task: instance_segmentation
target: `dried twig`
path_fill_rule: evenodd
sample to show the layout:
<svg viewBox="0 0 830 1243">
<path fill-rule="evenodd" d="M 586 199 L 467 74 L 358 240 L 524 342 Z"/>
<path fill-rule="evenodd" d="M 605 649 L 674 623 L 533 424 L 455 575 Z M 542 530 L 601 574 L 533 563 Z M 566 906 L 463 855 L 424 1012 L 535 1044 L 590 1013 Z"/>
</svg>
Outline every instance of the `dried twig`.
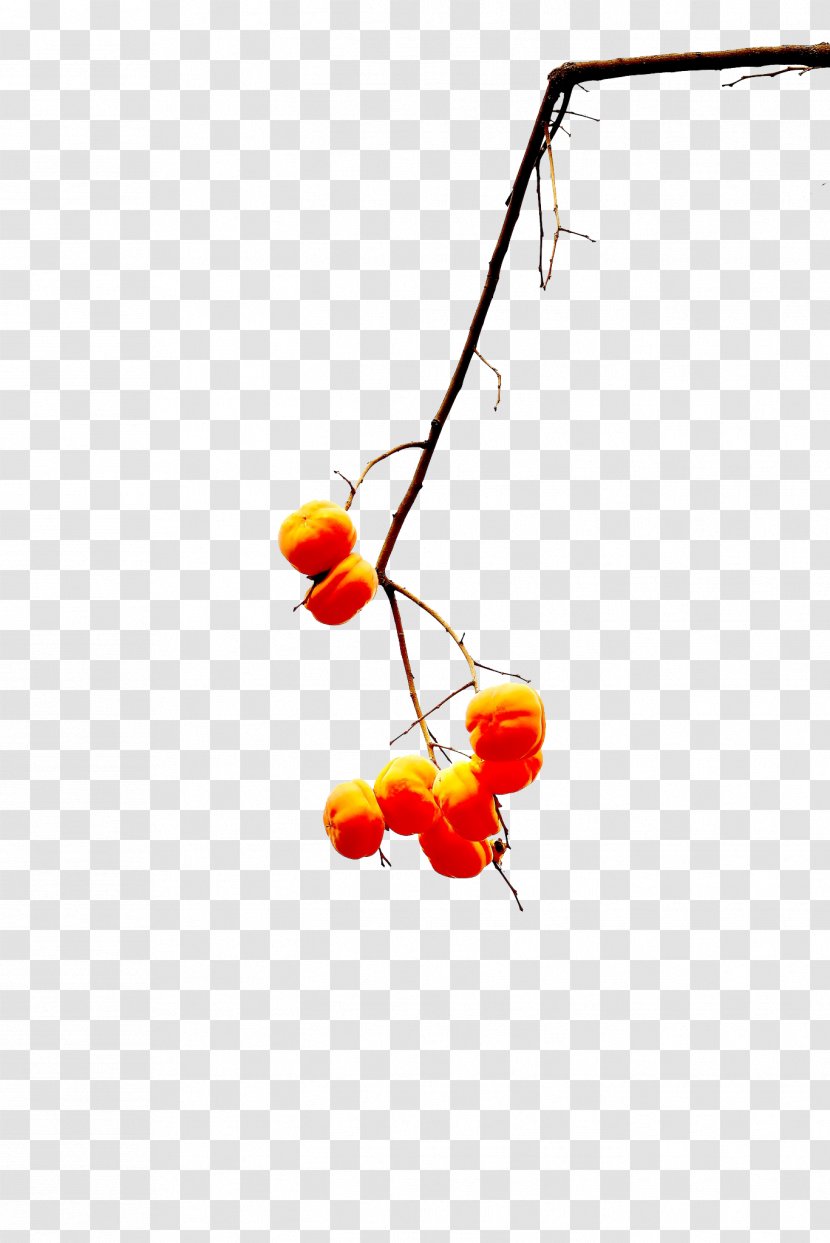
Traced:
<svg viewBox="0 0 830 1243">
<path fill-rule="evenodd" d="M 476 349 L 475 353 L 484 364 L 494 372 L 497 378 L 497 399 L 493 410 L 496 411 L 501 400 L 502 378 L 501 372 L 496 368 Z"/>
<path fill-rule="evenodd" d="M 774 71 L 763 73 L 743 75 L 731 82 L 721 83 L 722 87 L 733 87 L 741 82 L 752 79 L 761 78 L 774 78 L 790 72 L 796 72 L 801 76 L 811 71 L 818 66 L 804 66 L 792 65 Z"/>
<path fill-rule="evenodd" d="M 388 595 L 388 589 L 403 595 L 430 615 L 444 628 L 457 645 L 464 656 L 470 670 L 472 684 L 475 690 L 479 690 L 478 676 L 476 670 L 476 663 L 464 645 L 463 639 L 459 637 L 451 626 L 434 609 L 401 585 L 386 579 L 384 583 Z"/>
<path fill-rule="evenodd" d="M 589 119 L 599 124 L 599 118 L 569 108 L 566 115 L 577 116 L 585 119 Z"/>
<path fill-rule="evenodd" d="M 384 460 L 401 451 L 412 448 L 424 449 L 426 441 L 420 440 L 407 442 L 390 449 L 371 460 L 364 469 L 355 484 L 339 471 L 333 472 L 346 482 L 350 489 L 350 494 L 344 505 L 345 511 L 350 508 L 357 491 L 372 468 Z"/>
<path fill-rule="evenodd" d="M 379 846 L 378 851 L 380 858 L 382 867 L 385 866 L 390 867 L 392 866 L 389 860 L 384 854 L 381 848 Z"/>
<path fill-rule="evenodd" d="M 508 671 L 503 671 L 477 661 L 474 661 L 476 667 L 490 671 L 505 677 L 511 677 L 519 679 L 528 684 L 530 684 L 531 680 L 519 674 Z"/>
<path fill-rule="evenodd" d="M 410 695 L 416 715 L 419 719 L 430 760 L 434 763 L 435 757 L 433 744 L 430 733 L 422 719 L 422 710 L 416 688 L 410 661 L 399 607 L 395 595 L 395 590 L 390 584 L 384 583 L 384 589 L 388 598 L 393 617 L 403 665 Z"/>
<path fill-rule="evenodd" d="M 509 880 L 503 871 L 500 863 L 494 858 L 492 861 L 495 868 L 510 889 L 514 896 L 520 911 L 524 909 L 519 899 L 518 893 L 516 889 Z"/>
<path fill-rule="evenodd" d="M 542 206 L 541 197 L 541 185 L 540 162 L 536 163 L 536 188 L 538 209 L 539 231 L 539 247 L 538 268 L 540 279 L 540 288 L 544 289 L 545 284 L 542 267 L 542 262 L 544 231 Z"/>
<path fill-rule="evenodd" d="M 390 746 L 393 745 L 412 730 L 416 725 L 421 724 L 431 715 L 455 696 L 463 691 L 472 687 L 472 682 L 469 681 L 446 696 L 430 709 L 421 715 L 414 721 L 409 726 L 390 741 Z"/>
</svg>

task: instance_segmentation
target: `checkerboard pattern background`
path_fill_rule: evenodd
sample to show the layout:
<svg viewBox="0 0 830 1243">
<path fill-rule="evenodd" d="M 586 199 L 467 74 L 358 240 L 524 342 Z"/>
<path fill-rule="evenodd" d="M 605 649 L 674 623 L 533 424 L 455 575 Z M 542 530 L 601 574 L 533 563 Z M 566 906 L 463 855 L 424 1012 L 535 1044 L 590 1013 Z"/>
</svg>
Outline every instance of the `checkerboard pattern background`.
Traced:
<svg viewBox="0 0 830 1243">
<path fill-rule="evenodd" d="M 391 871 L 333 856 L 319 814 L 333 782 L 376 773 L 411 714 L 384 598 L 333 632 L 292 610 L 303 586 L 274 548 L 279 521 L 303 499 L 347 493 L 335 470 L 354 476 L 369 457 L 424 430 L 457 357 L 548 70 L 564 59 L 827 38 L 822 4 L 644 0 L 422 4 L 386 1 L 5 0 L 0 9 L 0 854 L 0 1240 L 4 1243 L 212 1243 L 653 1241 L 803 1242 L 830 1234 L 830 417 L 830 74 L 722 86 L 718 73 L 610 83 L 582 95 L 555 152 L 563 223 L 599 240 L 562 237 L 548 293 L 539 291 L 535 197 L 530 194 L 480 347 L 506 384 L 496 412 L 493 373 L 474 367 L 389 569 L 453 620 L 481 661 L 528 675 L 545 695 L 550 725 L 543 778 L 509 803 L 521 914 L 492 868 L 477 882 L 448 882 L 426 870 L 412 841 L 390 840 Z M 414 461 L 401 453 L 366 482 L 356 507 L 361 552 L 375 556 Z M 429 619 L 404 609 L 425 704 L 464 680 L 464 665 Z M 464 745 L 462 697 L 435 718 L 441 740 Z"/>
</svg>

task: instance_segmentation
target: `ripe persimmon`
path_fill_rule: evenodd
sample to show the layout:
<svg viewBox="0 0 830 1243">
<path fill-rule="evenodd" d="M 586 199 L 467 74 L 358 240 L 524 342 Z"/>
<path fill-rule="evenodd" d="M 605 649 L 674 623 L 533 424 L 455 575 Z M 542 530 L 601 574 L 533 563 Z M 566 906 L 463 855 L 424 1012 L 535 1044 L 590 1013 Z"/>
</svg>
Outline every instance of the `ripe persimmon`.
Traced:
<svg viewBox="0 0 830 1243">
<path fill-rule="evenodd" d="M 326 802 L 323 814 L 323 822 L 332 845 L 337 852 L 351 860 L 370 856 L 379 850 L 385 830 L 385 821 L 372 789 L 362 778 L 341 783 L 333 788 Z"/>
<path fill-rule="evenodd" d="M 357 553 L 351 553 L 332 568 L 322 580 L 314 585 L 304 602 L 304 606 L 318 621 L 330 625 L 341 625 L 350 620 L 374 597 L 378 584 L 377 574 L 373 566 Z"/>
<path fill-rule="evenodd" d="M 538 751 L 545 738 L 545 719 L 544 706 L 538 693 L 529 686 L 506 682 L 480 691 L 467 703 L 466 724 L 473 749 L 480 759 L 505 761 L 521 759 Z"/>
<path fill-rule="evenodd" d="M 471 878 L 479 875 L 493 858 L 493 851 L 490 842 L 469 840 L 456 833 L 444 819 L 439 819 L 432 827 L 419 835 L 419 843 L 434 870 L 444 876 L 458 878 Z"/>
<path fill-rule="evenodd" d="M 279 531 L 278 544 L 283 556 L 300 572 L 310 577 L 326 572 L 350 554 L 356 542 L 356 530 L 346 510 L 332 501 L 324 500 L 311 500 L 284 519 Z"/>
<path fill-rule="evenodd" d="M 441 815 L 431 788 L 439 771 L 436 765 L 421 755 L 414 754 L 393 758 L 380 772 L 374 783 L 374 793 L 389 828 L 398 834 L 409 835 L 418 834 L 428 829 Z"/>
<path fill-rule="evenodd" d="M 541 750 L 535 753 L 518 760 L 482 760 L 477 756 L 471 761 L 478 773 L 482 784 L 493 794 L 508 794 L 517 792 L 531 784 L 535 780 L 542 768 L 543 758 Z"/>
<path fill-rule="evenodd" d="M 456 833 L 470 841 L 481 841 L 498 833 L 500 828 L 492 793 L 482 784 L 479 774 L 470 761 L 463 760 L 455 763 L 440 771 L 433 786 L 433 793 L 443 816 Z"/>
</svg>

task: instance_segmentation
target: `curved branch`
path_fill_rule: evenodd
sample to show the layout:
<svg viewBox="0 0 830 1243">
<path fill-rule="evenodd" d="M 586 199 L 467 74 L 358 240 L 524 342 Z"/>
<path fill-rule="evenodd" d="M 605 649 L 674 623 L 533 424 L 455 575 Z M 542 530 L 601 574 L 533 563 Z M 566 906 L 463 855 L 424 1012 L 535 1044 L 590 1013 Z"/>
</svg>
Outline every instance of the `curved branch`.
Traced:
<svg viewBox="0 0 830 1243">
<path fill-rule="evenodd" d="M 391 584 L 383 583 L 384 589 L 388 599 L 392 613 L 399 644 L 400 651 L 410 695 L 416 715 L 419 719 L 430 760 L 435 763 L 434 743 L 424 720 L 410 661 L 399 607 L 395 595 L 395 590 Z"/>
<path fill-rule="evenodd" d="M 420 716 L 414 721 L 404 730 L 390 741 L 390 746 L 393 745 L 412 730 L 416 725 L 421 724 L 431 715 L 455 696 L 463 691 L 472 687 L 473 683 L 469 681 L 446 696 L 435 705 Z"/>
<path fill-rule="evenodd" d="M 389 457 L 403 450 L 413 448 L 424 449 L 426 441 L 420 440 L 407 442 L 390 449 L 371 460 L 364 469 L 354 485 L 339 471 L 333 472 L 345 481 L 350 489 L 350 494 L 344 505 L 345 510 L 349 509 L 359 488 L 372 468 Z"/>
<path fill-rule="evenodd" d="M 472 684 L 476 692 L 479 688 L 478 677 L 476 670 L 476 663 L 464 645 L 463 636 L 459 637 L 452 627 L 431 607 L 404 587 L 385 578 L 384 585 L 388 595 L 389 589 L 403 595 L 430 615 L 442 626 L 456 643 L 464 656 L 470 670 Z"/>
</svg>

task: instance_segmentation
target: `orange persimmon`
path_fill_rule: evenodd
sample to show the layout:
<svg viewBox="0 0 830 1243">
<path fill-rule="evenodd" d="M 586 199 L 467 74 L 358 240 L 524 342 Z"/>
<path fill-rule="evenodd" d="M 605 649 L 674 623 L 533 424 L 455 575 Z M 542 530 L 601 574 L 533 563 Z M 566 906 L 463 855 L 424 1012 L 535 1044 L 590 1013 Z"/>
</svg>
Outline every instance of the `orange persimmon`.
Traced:
<svg viewBox="0 0 830 1243">
<path fill-rule="evenodd" d="M 428 758 L 415 754 L 394 758 L 382 769 L 374 783 L 374 793 L 389 828 L 400 835 L 412 835 L 426 831 L 441 815 L 431 790 L 439 769 Z"/>
<path fill-rule="evenodd" d="M 482 690 L 471 699 L 467 707 L 466 724 L 474 751 L 480 759 L 505 761 L 521 759 L 538 751 L 545 738 L 545 716 L 543 703 L 538 693 L 532 687 L 507 682 Z"/>
<path fill-rule="evenodd" d="M 327 500 L 312 500 L 303 505 L 283 521 L 278 536 L 278 544 L 281 552 L 295 569 L 308 576 L 314 577 L 329 570 L 350 554 L 356 542 L 356 530 L 346 510 L 341 506 Z"/>
<path fill-rule="evenodd" d="M 433 793 L 443 816 L 456 833 L 470 841 L 481 841 L 498 833 L 500 828 L 492 793 L 484 787 L 476 770 L 470 761 L 457 762 L 439 772 L 433 787 Z"/>
<path fill-rule="evenodd" d="M 333 788 L 326 802 L 323 814 L 323 822 L 332 845 L 337 852 L 350 859 L 357 859 L 369 856 L 377 852 L 382 842 L 385 829 L 384 818 L 373 792 L 368 783 L 361 778 L 341 783 Z"/>
<path fill-rule="evenodd" d="M 419 835 L 419 842 L 433 869 L 441 875 L 457 878 L 471 878 L 479 875 L 493 858 L 493 850 L 490 841 L 474 841 L 466 839 L 455 832 L 445 820 L 439 818 L 432 827 Z"/>
<path fill-rule="evenodd" d="M 341 625 L 353 618 L 374 596 L 378 585 L 378 579 L 374 567 L 357 553 L 351 553 L 332 568 L 322 580 L 314 585 L 305 602 L 305 607 L 318 621 L 330 625 Z"/>
<path fill-rule="evenodd" d="M 472 762 L 479 774 L 482 785 L 494 794 L 508 794 L 517 792 L 531 784 L 537 777 L 542 767 L 543 759 L 541 749 L 535 753 L 518 760 L 482 760 L 476 756 Z"/>
</svg>

